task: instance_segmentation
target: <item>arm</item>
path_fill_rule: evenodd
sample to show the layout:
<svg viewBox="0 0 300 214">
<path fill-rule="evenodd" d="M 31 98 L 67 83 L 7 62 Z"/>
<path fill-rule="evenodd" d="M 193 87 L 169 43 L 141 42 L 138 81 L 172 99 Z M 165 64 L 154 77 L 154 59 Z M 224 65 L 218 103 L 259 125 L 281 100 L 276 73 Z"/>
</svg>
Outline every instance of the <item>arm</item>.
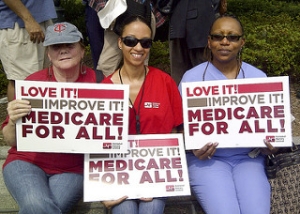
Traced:
<svg viewBox="0 0 300 214">
<path fill-rule="evenodd" d="M 2 132 L 3 132 L 4 141 L 10 146 L 16 146 L 16 121 L 28 114 L 31 110 L 30 102 L 25 100 L 14 100 L 8 103 L 8 105 L 7 110 L 9 118 L 9 120 L 8 124 L 4 127 Z"/>
<path fill-rule="evenodd" d="M 30 40 L 34 43 L 39 43 L 44 41 L 45 36 L 43 31 L 39 24 L 36 21 L 30 12 L 21 1 L 22 0 L 3 0 L 4 3 L 14 12 L 23 20 L 25 24 L 25 28 L 30 36 Z"/>
</svg>

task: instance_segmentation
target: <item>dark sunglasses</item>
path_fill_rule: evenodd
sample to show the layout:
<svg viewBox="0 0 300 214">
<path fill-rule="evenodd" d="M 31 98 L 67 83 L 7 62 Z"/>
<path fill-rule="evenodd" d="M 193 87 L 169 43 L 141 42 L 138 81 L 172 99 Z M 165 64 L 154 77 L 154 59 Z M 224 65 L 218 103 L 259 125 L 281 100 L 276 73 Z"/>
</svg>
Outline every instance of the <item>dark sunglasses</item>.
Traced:
<svg viewBox="0 0 300 214">
<path fill-rule="evenodd" d="M 152 43 L 152 39 L 148 38 L 138 39 L 134 37 L 130 36 L 126 36 L 121 38 L 124 44 L 129 47 L 135 47 L 139 42 L 143 48 L 147 49 L 151 47 Z"/>
<path fill-rule="evenodd" d="M 235 42 L 239 41 L 239 39 L 244 35 L 225 35 L 227 36 L 220 34 L 210 34 L 211 39 L 214 41 L 221 41 L 225 38 L 230 42 Z"/>
</svg>

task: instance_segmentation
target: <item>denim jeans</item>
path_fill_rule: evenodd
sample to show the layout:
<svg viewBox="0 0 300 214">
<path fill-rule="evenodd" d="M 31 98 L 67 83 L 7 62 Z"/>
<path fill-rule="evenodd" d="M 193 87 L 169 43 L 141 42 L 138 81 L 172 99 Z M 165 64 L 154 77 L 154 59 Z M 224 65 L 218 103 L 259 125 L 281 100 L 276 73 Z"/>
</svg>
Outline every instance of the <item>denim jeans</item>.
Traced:
<svg viewBox="0 0 300 214">
<path fill-rule="evenodd" d="M 164 212 L 164 210 L 166 198 L 153 198 L 153 200 L 151 202 L 147 202 L 139 200 L 126 200 L 121 203 L 117 205 L 112 208 L 112 214 L 159 214 L 163 214 Z"/>
<path fill-rule="evenodd" d="M 74 205 L 82 198 L 83 190 L 83 175 L 72 173 L 65 173 L 49 175 L 45 173 L 42 169 L 33 164 L 24 161 L 16 160 L 5 166 L 3 173 L 4 181 L 8 190 L 19 206 L 19 214 L 32 214 L 36 213 L 41 214 L 53 214 L 66 213 L 71 210 Z"/>
</svg>

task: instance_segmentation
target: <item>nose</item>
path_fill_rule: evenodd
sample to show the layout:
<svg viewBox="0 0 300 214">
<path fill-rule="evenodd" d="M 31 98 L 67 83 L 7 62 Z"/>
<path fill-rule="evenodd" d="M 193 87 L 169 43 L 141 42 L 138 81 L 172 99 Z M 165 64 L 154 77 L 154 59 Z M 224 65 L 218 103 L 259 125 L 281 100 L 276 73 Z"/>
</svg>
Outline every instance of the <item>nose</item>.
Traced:
<svg viewBox="0 0 300 214">
<path fill-rule="evenodd" d="M 229 39 L 228 41 L 227 37 L 224 37 L 221 41 L 221 43 L 225 44 L 229 44 Z"/>
<path fill-rule="evenodd" d="M 61 45 L 60 48 L 60 53 L 64 53 L 68 51 L 68 46 L 64 44 L 65 45 Z"/>
<path fill-rule="evenodd" d="M 143 49 L 143 47 L 141 45 L 140 41 L 133 47 L 136 49 Z"/>
</svg>

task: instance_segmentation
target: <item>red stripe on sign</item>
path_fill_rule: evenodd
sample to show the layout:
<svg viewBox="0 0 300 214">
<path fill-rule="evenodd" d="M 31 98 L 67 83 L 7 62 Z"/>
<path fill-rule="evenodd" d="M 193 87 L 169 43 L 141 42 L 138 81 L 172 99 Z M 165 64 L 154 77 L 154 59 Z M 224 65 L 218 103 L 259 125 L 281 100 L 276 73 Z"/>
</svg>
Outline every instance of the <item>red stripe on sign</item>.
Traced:
<svg viewBox="0 0 300 214">
<path fill-rule="evenodd" d="M 248 84 L 238 85 L 238 93 L 247 93 L 264 92 L 270 92 L 283 91 L 283 86 L 282 82 L 277 82 L 279 83 L 264 83 Z"/>
<path fill-rule="evenodd" d="M 174 138 L 171 138 L 167 139 L 155 139 L 139 140 L 134 142 L 136 143 L 135 147 L 159 147 L 174 146 L 178 146 L 179 144 L 178 139 Z"/>
<path fill-rule="evenodd" d="M 123 99 L 124 97 L 124 91 L 122 90 L 116 90 L 96 89 L 78 89 L 78 98 L 92 98 L 109 99 Z"/>
</svg>

